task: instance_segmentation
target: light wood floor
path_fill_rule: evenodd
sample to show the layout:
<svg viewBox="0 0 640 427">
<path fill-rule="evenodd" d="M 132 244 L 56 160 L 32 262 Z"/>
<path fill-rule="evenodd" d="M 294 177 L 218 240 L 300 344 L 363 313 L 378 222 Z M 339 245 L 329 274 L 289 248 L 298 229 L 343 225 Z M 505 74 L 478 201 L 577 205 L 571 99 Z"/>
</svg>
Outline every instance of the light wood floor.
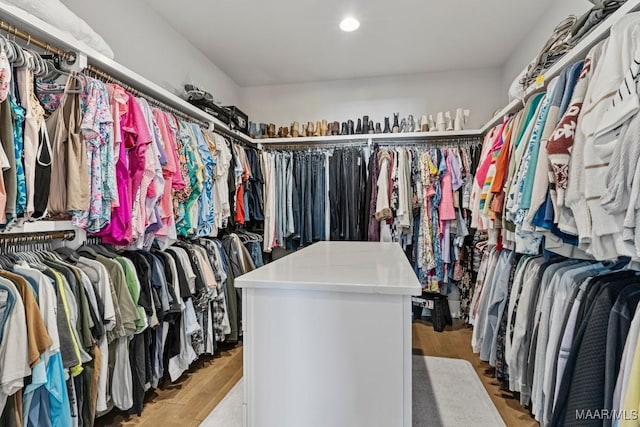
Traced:
<svg viewBox="0 0 640 427">
<path fill-rule="evenodd" d="M 196 361 L 192 367 L 177 383 L 164 385 L 153 391 L 147 393 L 143 412 L 141 417 L 126 415 L 116 409 L 96 421 L 96 427 L 117 426 L 168 427 L 172 426 L 189 427 L 197 427 L 242 377 L 242 345 L 222 351 L 220 355 Z"/>
<path fill-rule="evenodd" d="M 97 421 L 96 426 L 167 426 L 196 427 L 201 423 L 242 376 L 242 346 L 221 352 L 220 356 L 196 362 L 194 367 L 177 383 L 167 385 L 147 394 L 144 409 L 141 417 L 125 415 L 116 410 Z M 470 344 L 472 330 L 459 323 L 441 333 L 434 332 L 431 324 L 413 323 L 413 340 L 414 354 L 423 354 L 427 356 L 445 357 L 468 360 L 474 367 L 490 396 L 508 427 L 537 427 L 538 424 L 510 393 L 500 390 L 489 366 L 472 353 Z"/>
</svg>

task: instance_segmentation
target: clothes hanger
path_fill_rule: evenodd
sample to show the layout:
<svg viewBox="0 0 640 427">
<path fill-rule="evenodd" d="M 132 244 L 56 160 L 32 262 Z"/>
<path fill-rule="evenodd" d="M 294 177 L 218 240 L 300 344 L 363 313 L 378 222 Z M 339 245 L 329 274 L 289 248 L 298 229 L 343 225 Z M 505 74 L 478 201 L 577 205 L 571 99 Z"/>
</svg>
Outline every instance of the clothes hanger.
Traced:
<svg viewBox="0 0 640 427">
<path fill-rule="evenodd" d="M 61 247 L 54 250 L 63 260 L 72 262 L 74 264 L 78 262 L 79 261 L 79 257 L 78 255 L 73 249 L 65 247 Z"/>
<path fill-rule="evenodd" d="M 119 255 L 115 253 L 108 250 L 105 246 L 98 244 L 94 245 L 90 245 L 91 248 L 97 252 L 97 253 L 109 258 L 113 258 L 119 256 Z"/>
<path fill-rule="evenodd" d="M 79 248 L 78 248 L 76 252 L 81 255 L 87 258 L 94 260 L 96 260 L 98 255 L 91 247 L 84 245 Z"/>
</svg>

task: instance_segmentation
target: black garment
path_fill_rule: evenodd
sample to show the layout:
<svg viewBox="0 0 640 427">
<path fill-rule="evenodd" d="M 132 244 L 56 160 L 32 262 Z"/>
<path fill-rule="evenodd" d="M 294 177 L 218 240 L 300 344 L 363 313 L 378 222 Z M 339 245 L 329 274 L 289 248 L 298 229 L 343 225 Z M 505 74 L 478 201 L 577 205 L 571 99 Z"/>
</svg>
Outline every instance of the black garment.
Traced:
<svg viewBox="0 0 640 427">
<path fill-rule="evenodd" d="M 179 286 L 180 290 L 180 297 L 184 300 L 192 296 L 183 266 L 181 258 L 170 248 L 166 250 L 169 255 L 173 257 L 178 275 Z"/>
<path fill-rule="evenodd" d="M 581 309 L 584 305 L 584 320 L 577 322 L 578 327 L 565 368 L 551 422 L 551 426 L 573 426 L 602 425 L 601 420 L 576 420 L 576 410 L 590 410 L 594 411 L 603 409 L 604 401 L 604 373 L 606 354 L 606 336 L 609 314 L 618 294 L 626 287 L 634 283 L 640 283 L 640 280 L 628 276 L 634 272 L 619 272 L 594 279 L 581 303 Z M 596 289 L 598 294 L 593 294 Z"/>
<path fill-rule="evenodd" d="M 153 314 L 153 303 L 151 289 L 151 281 L 152 267 L 141 250 L 140 252 L 124 251 L 123 256 L 129 259 L 133 263 L 137 277 L 140 283 L 140 293 L 137 305 L 143 307 L 147 315 L 150 316 Z"/>
<path fill-rule="evenodd" d="M 51 170 L 52 164 L 51 153 L 50 153 L 46 138 L 48 138 L 41 129 L 38 134 L 38 149 L 35 167 L 34 190 L 34 209 L 33 218 L 39 218 L 45 215 L 50 193 Z"/>
<path fill-rule="evenodd" d="M 128 412 L 140 416 L 143 408 L 145 391 L 144 388 L 146 380 L 146 363 L 145 361 L 149 356 L 145 347 L 145 340 L 144 336 L 147 331 L 135 335 L 130 339 L 129 346 L 129 359 L 131 367 L 132 377 L 132 389 L 133 405 Z"/>
<path fill-rule="evenodd" d="M 249 218 L 253 221 L 264 221 L 263 204 L 263 197 L 262 190 L 264 182 L 262 171 L 258 159 L 257 150 L 250 148 L 245 148 L 245 151 L 251 172 L 251 176 L 247 184 L 247 190 L 249 213 Z"/>
<path fill-rule="evenodd" d="M 613 307 L 609 317 L 606 342 L 605 386 L 604 393 L 604 409 L 613 410 L 613 397 L 616 383 L 621 363 L 622 355 L 633 317 L 640 299 L 640 286 L 636 285 L 629 285 L 619 295 Z M 613 424 L 609 418 L 604 421 L 604 427 L 608 427 Z"/>
</svg>

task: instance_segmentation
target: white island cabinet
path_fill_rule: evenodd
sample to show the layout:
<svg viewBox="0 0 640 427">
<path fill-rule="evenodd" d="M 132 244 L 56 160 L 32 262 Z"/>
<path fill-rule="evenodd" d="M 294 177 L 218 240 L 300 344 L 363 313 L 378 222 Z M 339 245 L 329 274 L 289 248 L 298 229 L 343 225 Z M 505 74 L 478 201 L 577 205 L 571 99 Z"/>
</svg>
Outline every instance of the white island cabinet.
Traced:
<svg viewBox="0 0 640 427">
<path fill-rule="evenodd" d="M 400 246 L 392 243 L 341 242 L 320 242 L 237 278 L 235 284 L 243 293 L 244 371 L 244 422 L 246 427 L 396 427 L 411 426 L 412 401 L 411 364 L 411 296 L 421 294 L 421 287 Z"/>
</svg>

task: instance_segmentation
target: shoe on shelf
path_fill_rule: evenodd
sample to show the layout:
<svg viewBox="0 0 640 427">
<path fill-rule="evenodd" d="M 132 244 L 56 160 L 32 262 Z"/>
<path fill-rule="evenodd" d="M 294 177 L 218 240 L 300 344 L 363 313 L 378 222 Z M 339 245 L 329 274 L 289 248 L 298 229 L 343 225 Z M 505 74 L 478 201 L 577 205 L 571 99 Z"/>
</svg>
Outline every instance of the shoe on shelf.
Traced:
<svg viewBox="0 0 640 427">
<path fill-rule="evenodd" d="M 363 116 L 363 120 L 362 121 L 363 125 L 362 130 L 362 134 L 369 134 L 369 117 L 367 116 Z"/>
<path fill-rule="evenodd" d="M 321 121 L 321 125 L 320 132 L 321 136 L 327 136 L 329 131 L 327 119 Z"/>
<path fill-rule="evenodd" d="M 400 132 L 399 117 L 399 113 L 394 113 L 394 120 L 392 129 L 392 133 L 398 133 Z"/>
<path fill-rule="evenodd" d="M 322 131 L 321 126 L 322 128 L 322 123 L 321 121 L 317 121 L 316 124 L 315 131 L 313 135 L 314 136 L 322 136 Z"/>
<path fill-rule="evenodd" d="M 348 127 L 346 122 L 342 122 L 342 126 L 341 130 L 340 135 L 348 135 Z"/>
<path fill-rule="evenodd" d="M 416 123 L 413 115 L 411 113 L 408 117 L 407 122 L 407 132 L 415 132 L 416 128 Z"/>
<path fill-rule="evenodd" d="M 260 139 L 268 138 L 268 128 L 267 124 L 263 123 L 260 123 L 259 127 L 260 129 Z"/>
<path fill-rule="evenodd" d="M 249 122 L 248 131 L 249 131 L 249 135 L 250 137 L 255 139 L 257 135 L 257 128 L 256 123 L 252 122 Z"/>
<path fill-rule="evenodd" d="M 332 127 L 332 135 L 336 135 L 334 136 L 340 135 L 340 122 L 336 121 L 334 121 Z"/>
<path fill-rule="evenodd" d="M 466 109 L 458 108 L 456 111 L 456 115 L 454 121 L 454 129 L 457 131 L 461 131 L 465 129 L 470 114 L 470 110 Z"/>
<path fill-rule="evenodd" d="M 291 124 L 290 135 L 292 137 L 296 137 L 296 138 L 300 136 L 298 130 L 299 126 L 298 122 L 294 122 Z"/>
<path fill-rule="evenodd" d="M 426 132 L 429 131 L 429 123 L 427 115 L 423 115 L 421 119 L 420 127 L 420 131 L 422 132 Z"/>
<path fill-rule="evenodd" d="M 377 122 L 375 126 L 375 133 L 377 134 L 381 134 L 382 132 L 382 130 L 380 122 Z"/>
<path fill-rule="evenodd" d="M 354 135 L 355 133 L 354 125 L 354 121 L 352 120 L 348 120 L 348 131 L 347 135 Z"/>
<path fill-rule="evenodd" d="M 315 131 L 314 130 L 314 126 L 313 122 L 308 122 L 307 127 L 306 136 L 309 137 L 314 136 Z"/>
<path fill-rule="evenodd" d="M 437 131 L 437 127 L 436 122 L 433 115 L 429 115 L 428 117 L 429 129 L 430 132 L 434 132 Z"/>
<path fill-rule="evenodd" d="M 276 130 L 276 125 L 272 123 L 271 122 L 268 126 L 268 132 L 269 138 L 275 138 L 277 137 Z"/>
<path fill-rule="evenodd" d="M 355 132 L 355 134 L 362 134 L 362 120 L 359 118 L 357 121 L 357 126 Z"/>
<path fill-rule="evenodd" d="M 446 126 L 446 131 L 453 131 L 454 129 L 453 120 L 450 112 L 448 110 L 445 114 Z"/>
<path fill-rule="evenodd" d="M 389 117 L 385 117 L 384 120 L 385 125 L 384 128 L 383 133 L 391 133 L 390 121 Z"/>
<path fill-rule="evenodd" d="M 374 134 L 375 132 L 374 122 L 370 120 L 368 123 L 368 134 Z"/>
<path fill-rule="evenodd" d="M 408 128 L 407 123 L 406 117 L 401 120 L 400 127 L 400 133 L 406 133 Z"/>
<path fill-rule="evenodd" d="M 436 122 L 436 127 L 439 132 L 442 132 L 446 130 L 446 125 L 445 116 L 443 112 L 439 112 L 437 113 Z"/>
</svg>

